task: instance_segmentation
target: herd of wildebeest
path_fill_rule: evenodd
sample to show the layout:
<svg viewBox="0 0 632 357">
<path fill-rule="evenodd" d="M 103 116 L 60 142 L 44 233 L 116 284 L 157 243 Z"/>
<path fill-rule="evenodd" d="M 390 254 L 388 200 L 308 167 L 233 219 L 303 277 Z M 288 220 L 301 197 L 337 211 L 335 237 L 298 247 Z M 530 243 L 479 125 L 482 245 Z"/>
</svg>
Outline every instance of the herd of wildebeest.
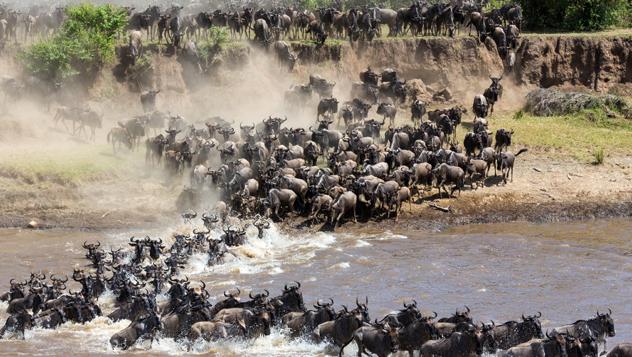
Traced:
<svg viewBox="0 0 632 357">
<path fill-rule="evenodd" d="M 128 18 L 127 30 L 129 37 L 128 50 L 121 54 L 126 63 L 134 64 L 143 52 L 143 32 L 148 41 L 163 42 L 175 49 L 181 48 L 198 57 L 198 43 L 208 37 L 211 28 L 226 28 L 234 39 L 247 38 L 268 46 L 272 44 L 284 61 L 296 61 L 285 40 L 300 40 L 311 39 L 321 46 L 328 37 L 353 41 L 369 41 L 382 35 L 383 29 L 388 28 L 388 36 L 420 35 L 451 36 L 467 29 L 470 35 L 474 29 L 479 40 L 484 41 L 488 38 L 496 44 L 501 57 L 512 56 L 520 31 L 522 20 L 522 10 L 518 4 L 509 4 L 496 9 L 485 10 L 486 1 L 473 1 L 430 2 L 423 0 L 414 0 L 409 7 L 394 9 L 366 6 L 343 9 L 344 2 L 333 2 L 332 6 L 309 10 L 293 6 L 262 6 L 255 3 L 232 4 L 220 9 L 211 9 L 209 4 L 193 2 L 185 6 L 172 5 L 162 8 L 155 4 L 140 12 L 133 7 L 126 7 Z M 7 5 L 0 6 L 0 43 L 24 41 L 46 37 L 54 33 L 63 23 L 67 15 L 64 7 L 51 8 L 45 4 L 36 4 L 26 8 L 14 8 Z"/>
<path fill-rule="evenodd" d="M 341 103 L 332 95 L 336 83 L 312 74 L 307 84 L 294 86 L 284 94 L 287 107 L 302 111 L 317 95 L 316 121 L 306 127 L 286 127 L 287 118 L 269 116 L 258 123 L 245 125 L 218 117 L 193 122 L 156 109 L 157 89 L 141 93 L 140 100 L 144 114 L 119 122 L 106 136 L 116 154 L 145 147 L 147 165 L 161 167 L 173 178 L 185 176 L 191 180 L 178 199 L 186 223 L 198 218 L 196 211 L 208 204 L 201 197 L 211 195 L 217 203 L 201 216 L 203 227 L 188 234 L 176 233 L 168 244 L 160 239 L 130 237 L 131 250 L 110 248 L 106 251 L 97 243 L 85 243 L 87 268 L 74 268 L 71 278 L 82 290 L 67 289 L 68 276 L 33 273 L 25 280 L 10 279 L 10 289 L 0 299 L 7 302 L 9 316 L 0 332 L 0 338 L 24 338 L 25 330 L 33 328 L 54 329 L 68 322 L 84 324 L 103 314 L 98 300 L 108 291 L 115 298 L 108 317 L 111 321 L 130 320 L 129 326 L 111 336 L 110 343 L 113 349 L 127 349 L 142 341 L 171 337 L 190 350 L 198 340 L 250 339 L 269 334 L 272 328 L 282 328 L 288 337 L 329 343 L 343 349 L 355 341 L 359 357 L 363 353 L 386 356 L 397 351 L 419 352 L 421 356 L 474 356 L 492 352 L 504 356 L 596 356 L 607 349 L 606 338 L 616 336 L 611 311 L 543 332 L 540 312 L 500 324 L 475 322 L 468 307 L 440 320 L 437 313 L 424 313 L 415 300 L 403 303 L 403 308 L 371 321 L 368 298 L 356 299 L 353 306 L 334 307 L 334 299 L 316 300 L 311 310 L 305 306 L 299 281 L 284 285 L 280 295 L 273 298 L 267 290 L 248 293 L 249 299 L 242 301 L 238 287 L 223 292 L 223 298 L 212 299 L 205 282 L 193 282 L 181 273 L 193 254 L 208 254 L 208 266 L 220 265 L 231 253 L 230 247 L 243 245 L 247 240 L 263 238 L 272 221 L 301 215 L 309 225 L 324 221 L 333 230 L 344 220 L 398 218 L 403 204 L 451 195 L 469 185 L 471 189 L 512 180 L 516 157 L 527 150 L 510 151 L 513 130 L 488 128 L 488 114 L 502 97 L 502 76 L 492 77 L 490 86 L 472 101 L 473 122 L 461 121 L 468 110 L 460 105 L 430 111 L 430 104 L 413 97 L 395 70 L 385 69 L 379 74 L 369 68 L 360 73 L 360 81 L 352 84 L 351 100 Z M 329 36 L 354 40 L 372 40 L 386 24 L 390 36 L 410 34 L 454 35 L 460 26 L 476 28 L 478 36 L 494 39 L 503 57 L 517 38 L 521 21 L 520 6 L 514 5 L 484 13 L 479 3 L 432 4 L 416 1 L 408 8 L 396 10 L 369 7 L 340 11 L 336 6 L 312 12 L 293 8 L 204 10 L 174 6 L 163 12 L 157 5 L 139 13 L 129 8 L 130 54 L 141 54 L 139 31 L 146 30 L 148 36 L 180 48 L 182 39 L 192 42 L 214 26 L 229 28 L 233 37 L 252 36 L 263 43 L 311 36 L 321 44 Z M 17 39 L 16 28 L 23 24 L 26 39 L 34 33 L 48 34 L 61 24 L 65 15 L 61 8 L 47 13 L 41 6 L 23 13 L 4 7 L 0 8 L 0 39 Z M 101 114 L 84 107 L 59 107 L 54 117 L 55 125 L 72 123 L 72 133 L 93 140 L 102 123 Z M 618 344 L 607 355 L 611 357 L 632 357 L 632 344 Z M 455 135 L 459 124 L 470 128 L 461 143 Z M 380 120 L 368 117 L 373 107 Z M 247 228 L 254 227 L 258 233 L 250 237 Z M 403 116 L 411 121 L 397 127 Z"/>
<path fill-rule="evenodd" d="M 216 117 L 200 122 L 188 122 L 182 117 L 155 110 L 156 90 L 141 94 L 141 102 L 146 112 L 111 129 L 107 137 L 115 153 L 128 149 L 137 150 L 146 134 L 166 130 L 160 134 L 145 139 L 146 161 L 148 165 L 162 166 L 171 177 L 187 177 L 190 181 L 178 200 L 180 209 L 197 209 L 203 205 L 202 197 L 209 194 L 218 200 L 214 208 L 216 214 L 224 221 L 230 214 L 242 217 L 264 216 L 278 221 L 290 215 L 306 216 L 308 225 L 324 221 L 334 229 L 345 219 L 374 219 L 398 217 L 404 203 L 432 197 L 432 188 L 437 186 L 439 197 L 450 196 L 467 186 L 473 189 L 512 180 L 516 157 L 527 150 L 522 148 L 515 154 L 509 151 L 513 130 L 498 129 L 494 134 L 488 130 L 486 117 L 502 94 L 501 77 L 494 77 L 490 86 L 484 93 L 475 97 L 472 108 L 476 118 L 461 144 L 456 137 L 456 129 L 467 110 L 459 105 L 449 108 L 428 110 L 426 103 L 418 99 L 409 100 L 410 122 L 402 126 L 395 126 L 395 118 L 407 96 L 404 83 L 391 68 L 379 74 L 369 68 L 360 74 L 361 81 L 352 86 L 352 100 L 341 104 L 331 95 L 335 84 L 317 75 L 311 75 L 309 84 L 295 86 L 286 93 L 287 106 L 303 106 L 311 101 L 312 92 L 318 93 L 317 118 L 313 125 L 305 127 L 285 127 L 286 118 L 269 117 L 256 124 L 233 126 L 228 120 Z M 98 115 L 88 111 L 78 114 L 67 108 L 60 108 L 54 118 L 59 122 L 73 121 L 74 131 L 79 132 Z M 368 119 L 372 107 L 382 119 Z"/>
<path fill-rule="evenodd" d="M 107 318 L 112 321 L 130 320 L 129 325 L 111 336 L 110 342 L 112 349 L 129 349 L 139 341 L 151 341 L 162 338 L 176 339 L 186 349 L 197 348 L 199 340 L 212 342 L 225 339 L 251 339 L 270 334 L 273 327 L 283 329 L 288 338 L 329 343 L 340 348 L 340 356 L 346 346 L 353 342 L 357 344 L 359 357 L 362 353 L 386 356 L 397 351 L 407 351 L 411 356 L 418 350 L 423 357 L 438 356 L 455 357 L 476 356 L 485 353 L 497 353 L 503 356 L 556 356 L 560 357 L 597 356 L 601 345 L 606 349 L 606 338 L 615 336 L 615 329 L 611 311 L 555 328 L 542 330 L 540 312 L 500 324 L 476 322 L 468 307 L 456 311 L 453 315 L 438 319 L 438 313 L 424 313 L 414 299 L 404 303 L 401 309 L 371 320 L 369 313 L 369 299 L 365 297 L 335 308 L 333 299 L 316 300 L 310 308 L 306 307 L 299 281 L 286 284 L 279 296 L 271 296 L 268 290 L 250 291 L 247 299 L 240 299 L 241 290 L 237 287 L 228 290 L 212 304 L 207 284 L 182 277 L 181 270 L 192 254 L 208 252 L 210 258 L 235 232 L 226 229 L 222 235 L 206 214 L 203 221 L 207 229 L 194 230 L 192 234 L 176 234 L 170 247 L 160 239 L 130 237 L 131 251 L 122 248 L 105 250 L 99 243 L 83 243 L 88 261 L 87 270 L 76 266 L 71 276 L 74 283 L 82 285 L 80 290 L 67 289 L 69 278 L 64 275 L 33 273 L 25 280 L 10 279 L 10 290 L 0 296 L 1 300 L 7 302 L 9 316 L 0 331 L 0 338 L 24 338 L 25 331 L 32 328 L 55 329 L 68 322 L 84 324 L 103 314 L 99 302 L 104 300 L 103 295 L 107 290 L 114 301 Z M 632 344 L 619 344 L 607 355 L 613 357 L 632 356 Z"/>
</svg>

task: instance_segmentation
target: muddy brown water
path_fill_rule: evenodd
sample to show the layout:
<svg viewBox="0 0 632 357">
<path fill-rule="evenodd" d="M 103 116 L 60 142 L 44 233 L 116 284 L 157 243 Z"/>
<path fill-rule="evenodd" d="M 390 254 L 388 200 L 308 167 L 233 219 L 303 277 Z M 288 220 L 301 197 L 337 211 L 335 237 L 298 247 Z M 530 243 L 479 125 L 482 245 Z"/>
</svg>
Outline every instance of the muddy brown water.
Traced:
<svg viewBox="0 0 632 357">
<path fill-rule="evenodd" d="M 609 347 L 621 341 L 632 341 L 632 300 L 630 286 L 632 282 L 632 223 L 628 220 L 603 220 L 590 222 L 539 225 L 524 223 L 464 226 L 440 233 L 412 232 L 387 233 L 362 232 L 335 234 L 284 234 L 273 228 L 264 239 L 250 238 L 248 244 L 234 251 L 237 258 L 221 266 L 207 268 L 203 256 L 194 256 L 185 269 L 191 278 L 205 280 L 213 296 L 221 296 L 223 290 L 236 285 L 247 290 L 268 288 L 274 295 L 290 280 L 302 281 L 305 300 L 309 307 L 315 299 L 333 297 L 338 308 L 342 304 L 352 305 L 356 297 L 368 295 L 371 317 L 379 317 L 401 306 L 402 301 L 414 298 L 425 311 L 437 311 L 440 316 L 450 315 L 458 307 L 469 305 L 476 320 L 501 322 L 542 311 L 543 329 L 593 316 L 596 310 L 613 309 L 617 336 L 609 340 Z M 82 232 L 1 230 L 0 236 L 0 290 L 5 291 L 11 277 L 26 277 L 30 271 L 70 272 L 75 264 L 85 264 L 81 245 L 84 240 L 100 240 L 104 246 L 122 246 L 133 232 L 86 233 Z M 25 341 L 0 340 L 0 355 L 42 355 L 87 356 L 117 354 L 152 355 L 186 354 L 185 349 L 172 340 L 162 339 L 152 345 L 142 344 L 125 353 L 111 351 L 108 341 L 111 335 L 126 326 L 128 322 L 111 323 L 104 317 L 84 325 L 67 324 L 54 331 L 37 329 L 27 332 Z M 281 330 L 274 330 L 271 335 L 250 341 L 228 341 L 195 345 L 195 353 L 226 356 L 318 356 L 333 353 L 325 346 L 303 341 L 289 341 Z M 105 312 L 111 311 L 111 295 L 101 299 Z M 150 232 L 166 237 L 174 228 Z M 0 320 L 6 319 L 5 304 L 0 306 Z M 352 347 L 344 354 L 353 356 L 356 350 Z"/>
</svg>

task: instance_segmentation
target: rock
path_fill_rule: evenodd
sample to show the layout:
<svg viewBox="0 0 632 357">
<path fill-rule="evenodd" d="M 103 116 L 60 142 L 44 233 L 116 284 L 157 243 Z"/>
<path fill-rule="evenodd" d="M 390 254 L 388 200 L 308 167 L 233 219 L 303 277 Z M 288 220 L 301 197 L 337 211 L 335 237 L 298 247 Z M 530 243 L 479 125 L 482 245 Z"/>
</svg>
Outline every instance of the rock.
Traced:
<svg viewBox="0 0 632 357">
<path fill-rule="evenodd" d="M 444 102 L 451 101 L 453 97 L 450 89 L 446 87 L 446 88 L 438 92 L 433 95 L 433 100 L 436 101 L 442 101 Z"/>
<path fill-rule="evenodd" d="M 27 228 L 32 229 L 37 229 L 39 228 L 39 224 L 36 220 L 32 220 L 28 223 Z"/>
</svg>

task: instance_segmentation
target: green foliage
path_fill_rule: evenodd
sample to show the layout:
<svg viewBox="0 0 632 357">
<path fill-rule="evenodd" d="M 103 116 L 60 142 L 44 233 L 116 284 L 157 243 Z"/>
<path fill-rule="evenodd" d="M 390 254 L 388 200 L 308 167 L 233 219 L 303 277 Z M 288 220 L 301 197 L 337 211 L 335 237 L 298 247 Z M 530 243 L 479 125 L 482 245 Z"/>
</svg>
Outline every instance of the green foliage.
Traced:
<svg viewBox="0 0 632 357">
<path fill-rule="evenodd" d="M 524 116 L 524 111 L 522 110 L 520 110 L 516 112 L 513 117 L 514 120 L 519 120 L 523 118 Z"/>
<path fill-rule="evenodd" d="M 605 154 L 603 148 L 597 148 L 593 153 L 593 157 L 594 159 L 593 164 L 595 165 L 599 165 L 603 164 L 605 156 Z"/>
<path fill-rule="evenodd" d="M 212 27 L 209 31 L 209 37 L 205 40 L 200 43 L 198 47 L 199 54 L 203 61 L 203 62 L 207 64 L 213 61 L 214 57 L 222 52 L 226 47 L 230 41 L 229 34 L 226 28 L 220 27 Z"/>
<path fill-rule="evenodd" d="M 632 7 L 631 3 L 627 0 L 520 0 L 526 27 L 531 30 L 553 30 L 576 31 L 587 31 L 602 30 L 609 27 L 618 26 L 630 26 L 630 11 Z"/>
<path fill-rule="evenodd" d="M 66 12 L 67 18 L 59 31 L 53 37 L 38 42 L 19 53 L 18 58 L 29 73 L 45 80 L 59 82 L 77 75 L 84 75 L 98 69 L 114 58 L 116 41 L 118 35 L 122 33 L 127 23 L 127 15 L 124 9 L 110 5 L 97 6 L 90 4 L 85 4 L 67 8 Z"/>
</svg>

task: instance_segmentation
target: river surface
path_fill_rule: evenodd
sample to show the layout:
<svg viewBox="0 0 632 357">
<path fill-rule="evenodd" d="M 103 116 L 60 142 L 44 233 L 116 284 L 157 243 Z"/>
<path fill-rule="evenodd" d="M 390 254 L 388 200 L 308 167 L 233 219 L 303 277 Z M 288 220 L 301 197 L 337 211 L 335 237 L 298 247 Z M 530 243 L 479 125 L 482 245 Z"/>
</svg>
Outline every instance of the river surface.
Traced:
<svg viewBox="0 0 632 357">
<path fill-rule="evenodd" d="M 193 279 L 204 280 L 213 296 L 221 296 L 223 291 L 236 285 L 245 290 L 266 288 L 277 296 L 286 282 L 300 280 L 307 307 L 318 298 L 333 298 L 338 308 L 340 304 L 353 305 L 356 297 L 368 296 L 371 318 L 379 317 L 401 306 L 402 302 L 415 298 L 424 311 L 437 311 L 440 317 L 449 315 L 468 304 L 476 321 L 505 321 L 541 311 L 544 329 L 590 317 L 598 310 L 612 309 L 617 335 L 608 342 L 609 346 L 632 339 L 632 225 L 629 220 L 605 220 L 541 225 L 522 223 L 464 226 L 440 233 L 414 232 L 361 232 L 337 234 L 319 233 L 286 235 L 272 228 L 264 239 L 250 238 L 248 244 L 233 251 L 237 258 L 221 266 L 206 268 L 204 256 L 194 256 L 184 271 Z M 0 291 L 6 291 L 10 277 L 24 278 L 32 271 L 70 273 L 76 264 L 84 265 L 82 242 L 100 240 L 104 247 L 126 246 L 129 236 L 140 232 L 87 233 L 83 232 L 0 230 Z M 185 349 L 172 340 L 160 339 L 150 347 L 142 344 L 125 353 L 111 351 L 108 341 L 111 335 L 127 326 L 128 322 L 111 323 L 104 317 L 84 325 L 67 324 L 54 331 L 37 329 L 27 332 L 25 341 L 0 341 L 0 355 L 92 356 L 113 354 L 152 355 L 169 355 L 186 354 Z M 335 352 L 323 345 L 288 340 L 282 330 L 274 330 L 271 335 L 250 341 L 231 341 L 196 345 L 194 353 L 223 356 L 322 356 Z M 174 229 L 150 231 L 155 236 L 168 237 Z M 100 299 L 107 315 L 111 296 Z M 5 304 L 0 306 L 2 324 L 6 317 Z M 345 355 L 355 355 L 355 347 L 345 349 Z"/>
</svg>

